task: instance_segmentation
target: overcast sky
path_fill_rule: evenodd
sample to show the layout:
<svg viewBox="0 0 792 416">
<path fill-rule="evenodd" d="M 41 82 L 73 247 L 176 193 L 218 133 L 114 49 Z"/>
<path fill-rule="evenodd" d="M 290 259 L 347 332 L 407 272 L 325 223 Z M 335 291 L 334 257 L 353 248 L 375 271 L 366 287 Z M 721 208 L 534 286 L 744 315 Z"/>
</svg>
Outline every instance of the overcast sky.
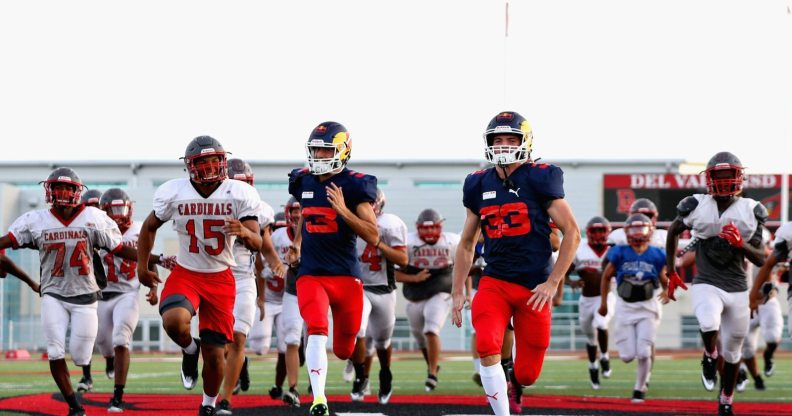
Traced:
<svg viewBox="0 0 792 416">
<path fill-rule="evenodd" d="M 509 37 L 504 37 L 504 0 L 296 1 L 101 1 L 5 1 L 0 4 L 0 160 L 177 159 L 193 136 L 208 134 L 217 138 L 238 157 L 261 160 L 304 159 L 304 143 L 312 128 L 321 121 L 334 120 L 346 124 L 353 140 L 353 159 L 478 159 L 484 155 L 481 134 L 490 118 L 503 109 L 519 111 L 534 127 L 534 156 L 546 159 L 674 158 L 702 162 L 721 149 L 735 152 L 753 172 L 792 172 L 792 0 L 533 0 L 510 0 Z"/>
</svg>

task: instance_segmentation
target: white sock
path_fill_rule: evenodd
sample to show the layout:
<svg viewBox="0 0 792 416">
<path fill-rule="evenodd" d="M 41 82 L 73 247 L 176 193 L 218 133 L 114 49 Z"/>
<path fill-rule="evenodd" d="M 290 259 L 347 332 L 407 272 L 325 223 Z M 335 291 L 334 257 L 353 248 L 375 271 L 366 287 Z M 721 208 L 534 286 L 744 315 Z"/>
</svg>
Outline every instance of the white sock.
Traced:
<svg viewBox="0 0 792 416">
<path fill-rule="evenodd" d="M 323 335 L 309 335 L 305 349 L 305 361 L 306 367 L 309 372 L 309 377 L 314 399 L 314 401 L 324 399 L 325 397 L 325 388 L 328 365 L 326 346 L 328 337 Z"/>
<path fill-rule="evenodd" d="M 202 406 L 208 406 L 215 407 L 217 396 L 208 396 L 204 391 L 203 396 Z"/>
<path fill-rule="evenodd" d="M 589 369 L 598 369 L 598 362 L 596 361 L 592 362 L 589 362 Z"/>
<path fill-rule="evenodd" d="M 608 352 L 605 352 L 600 354 L 600 360 L 609 360 L 609 356 Z"/>
<path fill-rule="evenodd" d="M 190 345 L 185 348 L 182 348 L 183 351 L 188 354 L 194 354 L 196 353 L 198 348 L 197 343 L 196 343 L 194 338 L 191 338 L 191 341 Z"/>
<path fill-rule="evenodd" d="M 473 365 L 475 373 L 480 373 L 480 369 L 481 365 L 480 362 L 480 358 L 474 358 L 473 361 Z"/>
<path fill-rule="evenodd" d="M 480 366 L 480 373 L 484 390 L 488 400 L 496 416 L 509 416 L 509 405 L 507 393 L 507 386 L 506 377 L 500 362 L 490 366 Z"/>
<path fill-rule="evenodd" d="M 650 372 L 651 360 L 648 356 L 645 358 L 638 358 L 637 363 L 637 375 L 634 390 L 645 391 L 646 389 L 646 384 Z"/>
</svg>

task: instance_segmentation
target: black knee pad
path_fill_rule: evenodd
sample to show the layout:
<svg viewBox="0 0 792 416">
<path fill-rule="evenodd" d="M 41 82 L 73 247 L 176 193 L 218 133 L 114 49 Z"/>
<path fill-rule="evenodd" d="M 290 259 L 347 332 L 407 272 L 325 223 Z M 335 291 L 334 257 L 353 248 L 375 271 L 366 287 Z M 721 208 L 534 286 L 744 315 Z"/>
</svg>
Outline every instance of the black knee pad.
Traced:
<svg viewBox="0 0 792 416">
<path fill-rule="evenodd" d="M 161 316 L 167 311 L 171 309 L 179 307 L 187 309 L 194 317 L 196 313 L 191 302 L 183 295 L 179 294 L 174 294 L 167 297 L 160 302 L 159 312 Z"/>
<path fill-rule="evenodd" d="M 199 333 L 200 338 L 202 344 L 224 347 L 228 343 L 231 341 L 226 338 L 226 336 L 218 332 L 208 329 L 202 329 Z"/>
</svg>

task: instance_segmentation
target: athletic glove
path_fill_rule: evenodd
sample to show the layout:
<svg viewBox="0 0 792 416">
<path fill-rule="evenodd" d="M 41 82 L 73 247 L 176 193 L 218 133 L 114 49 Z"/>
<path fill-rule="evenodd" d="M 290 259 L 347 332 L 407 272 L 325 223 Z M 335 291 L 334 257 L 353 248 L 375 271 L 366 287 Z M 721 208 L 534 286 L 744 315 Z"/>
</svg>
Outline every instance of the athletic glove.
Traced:
<svg viewBox="0 0 792 416">
<path fill-rule="evenodd" d="M 743 244 L 743 239 L 737 227 L 734 223 L 728 223 L 730 224 L 724 225 L 719 236 L 727 241 L 733 247 L 737 248 L 741 248 Z"/>
<path fill-rule="evenodd" d="M 675 295 L 675 291 L 677 287 L 687 290 L 687 287 L 683 280 L 680 278 L 676 271 L 672 271 L 667 274 L 668 280 L 668 298 L 671 300 L 676 301 Z"/>
</svg>

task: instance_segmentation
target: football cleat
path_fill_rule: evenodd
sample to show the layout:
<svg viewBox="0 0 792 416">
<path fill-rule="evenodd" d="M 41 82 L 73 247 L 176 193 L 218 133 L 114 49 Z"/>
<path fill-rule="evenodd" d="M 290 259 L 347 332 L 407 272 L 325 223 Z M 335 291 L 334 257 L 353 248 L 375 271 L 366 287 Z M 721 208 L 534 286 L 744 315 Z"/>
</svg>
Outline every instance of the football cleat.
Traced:
<svg viewBox="0 0 792 416">
<path fill-rule="evenodd" d="M 200 407 L 198 412 L 198 416 L 212 416 L 216 415 L 216 411 L 215 407 L 206 405 L 207 406 L 202 406 Z"/>
<path fill-rule="evenodd" d="M 312 416 L 329 416 L 330 414 L 326 401 L 323 397 L 321 400 L 316 400 L 310 408 L 309 413 Z"/>
<path fill-rule="evenodd" d="M 763 391 L 766 389 L 764 382 L 764 381 L 761 376 L 757 376 L 754 380 L 754 385 L 756 390 Z"/>
<path fill-rule="evenodd" d="M 198 363 L 200 352 L 200 339 L 194 337 L 194 340 L 198 348 L 194 354 L 187 354 L 186 352 L 182 351 L 181 377 L 184 388 L 191 391 L 197 383 L 198 375 Z M 212 410 L 213 414 L 214 410 Z"/>
<path fill-rule="evenodd" d="M 612 371 L 610 367 L 610 364 L 609 359 L 600 359 L 600 365 L 602 372 L 602 376 L 605 378 L 610 378 Z"/>
<path fill-rule="evenodd" d="M 631 402 L 634 403 L 644 403 L 645 401 L 645 394 L 643 391 L 639 390 L 634 390 L 632 396 Z"/>
<path fill-rule="evenodd" d="M 78 407 L 80 408 L 69 408 L 69 411 L 68 416 L 86 416 L 86 413 L 83 407 Z"/>
<path fill-rule="evenodd" d="M 231 406 L 228 400 L 222 399 L 218 404 L 218 405 L 215 410 L 215 414 L 218 415 L 228 416 L 233 414 L 232 413 Z"/>
<path fill-rule="evenodd" d="M 386 368 L 387 369 L 381 369 L 379 373 L 379 386 L 378 399 L 379 403 L 384 405 L 388 403 L 392 394 L 392 374 L 390 370 Z"/>
<path fill-rule="evenodd" d="M 480 373 L 477 372 L 472 375 L 472 379 L 474 383 L 481 387 L 483 387 L 482 380 L 481 382 L 481 377 Z"/>
<path fill-rule="evenodd" d="M 114 379 L 114 373 L 115 375 L 114 368 L 114 357 L 107 357 L 106 360 L 106 375 L 108 379 Z"/>
<path fill-rule="evenodd" d="M 77 391 L 83 393 L 87 392 L 92 390 L 93 387 L 92 378 L 83 376 L 78 383 L 77 387 Z"/>
<path fill-rule="evenodd" d="M 300 408 L 300 394 L 295 388 L 291 388 L 287 391 L 283 392 L 282 398 L 283 402 L 290 406 L 294 408 Z"/>
<path fill-rule="evenodd" d="M 120 399 L 113 397 L 110 402 L 108 408 L 108 413 L 122 413 L 124 412 L 123 403 Z"/>
<path fill-rule="evenodd" d="M 710 357 L 704 355 L 701 362 L 702 368 L 701 378 L 703 385 L 707 391 L 713 391 L 717 380 L 717 360 Z"/>
<path fill-rule="evenodd" d="M 597 390 L 601 389 L 600 388 L 599 375 L 599 370 L 596 368 L 589 368 L 590 381 L 592 389 Z"/>
<path fill-rule="evenodd" d="M 733 409 L 731 404 L 721 403 L 719 405 L 718 412 L 718 416 L 734 416 Z"/>
<path fill-rule="evenodd" d="M 426 392 L 430 392 L 436 389 L 438 382 L 437 376 L 435 375 L 429 374 L 426 379 L 425 382 L 425 390 Z"/>
<path fill-rule="evenodd" d="M 354 381 L 355 380 L 355 376 L 354 365 L 351 360 L 347 360 L 346 365 L 342 373 L 343 380 L 348 383 L 350 383 Z"/>
<path fill-rule="evenodd" d="M 364 378 L 362 379 L 356 379 L 353 383 L 353 388 L 350 396 L 352 401 L 357 402 L 362 402 L 369 388 L 369 378 Z"/>
<path fill-rule="evenodd" d="M 249 358 L 245 357 L 243 363 L 240 373 L 239 382 L 241 390 L 245 392 L 249 390 L 250 384 L 250 380 L 248 368 L 248 359 Z"/>
<path fill-rule="evenodd" d="M 241 390 L 241 381 L 242 380 L 238 379 L 232 391 L 232 395 L 237 395 Z"/>
<path fill-rule="evenodd" d="M 745 391 L 747 387 L 749 381 L 748 379 L 746 370 L 744 368 L 740 368 L 738 374 L 735 388 L 737 392 L 741 393 Z"/>
<path fill-rule="evenodd" d="M 282 398 L 283 394 L 283 388 L 279 386 L 273 385 L 269 391 L 268 392 L 269 396 L 274 400 L 278 400 Z"/>
<path fill-rule="evenodd" d="M 774 373 L 775 366 L 773 361 L 772 358 L 770 358 L 765 360 L 764 365 L 764 375 L 767 377 L 771 377 Z"/>
</svg>

